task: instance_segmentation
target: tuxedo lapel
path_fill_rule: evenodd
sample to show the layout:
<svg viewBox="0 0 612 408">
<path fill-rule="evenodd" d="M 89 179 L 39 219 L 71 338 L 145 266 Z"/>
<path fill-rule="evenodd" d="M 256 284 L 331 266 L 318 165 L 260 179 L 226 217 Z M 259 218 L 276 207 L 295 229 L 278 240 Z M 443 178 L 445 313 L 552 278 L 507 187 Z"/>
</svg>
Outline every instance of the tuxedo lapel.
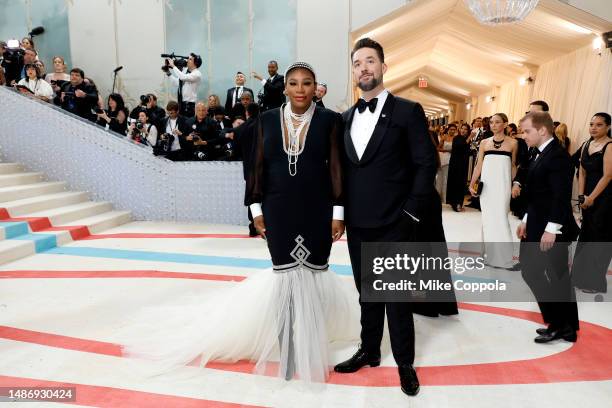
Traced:
<svg viewBox="0 0 612 408">
<path fill-rule="evenodd" d="M 375 154 L 377 152 L 386 132 L 387 128 L 391 121 L 391 116 L 395 103 L 395 99 L 393 95 L 389 93 L 383 107 L 376 126 L 359 163 L 362 164 L 367 163 Z"/>
<path fill-rule="evenodd" d="M 359 159 L 357 155 L 356 150 L 353 143 L 351 135 L 351 128 L 354 115 L 356 110 L 356 106 L 353 106 L 349 111 L 347 120 L 345 125 L 344 134 L 344 146 L 347 156 L 353 163 L 357 164 L 359 163 Z"/>
<path fill-rule="evenodd" d="M 531 173 L 535 172 L 537 168 L 544 160 L 546 155 L 552 150 L 554 146 L 556 146 L 557 142 L 556 138 L 553 138 L 553 139 L 546 147 L 543 151 L 539 153 L 539 154 L 533 163 L 530 167 L 529 172 Z"/>
</svg>

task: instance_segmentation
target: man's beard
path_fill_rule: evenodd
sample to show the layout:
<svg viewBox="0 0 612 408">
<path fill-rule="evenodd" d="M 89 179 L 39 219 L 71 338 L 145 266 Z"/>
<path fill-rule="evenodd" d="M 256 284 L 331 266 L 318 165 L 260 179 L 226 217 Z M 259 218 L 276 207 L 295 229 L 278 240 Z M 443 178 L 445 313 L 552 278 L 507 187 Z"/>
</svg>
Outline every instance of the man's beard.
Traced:
<svg viewBox="0 0 612 408">
<path fill-rule="evenodd" d="M 374 74 L 372 78 L 369 82 L 363 84 L 360 80 L 358 84 L 359 89 L 365 92 L 370 91 L 376 88 L 382 81 L 382 76 L 377 78 Z"/>
</svg>

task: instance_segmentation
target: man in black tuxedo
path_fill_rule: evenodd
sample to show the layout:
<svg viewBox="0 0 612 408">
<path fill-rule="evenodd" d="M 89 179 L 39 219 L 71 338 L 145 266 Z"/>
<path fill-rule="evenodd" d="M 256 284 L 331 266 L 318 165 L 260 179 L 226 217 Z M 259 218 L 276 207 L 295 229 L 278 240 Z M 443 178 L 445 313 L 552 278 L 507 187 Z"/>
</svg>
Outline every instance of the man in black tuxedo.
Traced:
<svg viewBox="0 0 612 408">
<path fill-rule="evenodd" d="M 246 78 L 244 74 L 240 71 L 236 73 L 235 82 L 235 86 L 227 90 L 226 100 L 225 105 L 225 112 L 231 112 L 234 106 L 241 101 L 241 97 L 244 92 L 248 92 L 252 95 L 254 95 L 253 91 L 249 88 L 245 87 Z"/>
<path fill-rule="evenodd" d="M 261 103 L 261 107 L 263 111 L 279 107 L 285 102 L 284 88 L 285 88 L 283 75 L 278 74 L 278 62 L 273 60 L 268 63 L 268 68 L 269 78 L 265 79 L 257 73 L 253 71 L 253 77 L 260 81 L 263 86 L 263 94 Z"/>
<path fill-rule="evenodd" d="M 388 70 L 384 62 L 384 53 L 380 44 L 368 38 L 363 38 L 356 43 L 351 54 L 353 75 L 362 93 L 362 97 L 357 104 L 343 114 L 345 128 L 343 138 L 343 159 L 345 206 L 345 220 L 347 228 L 349 252 L 356 285 L 361 296 L 361 242 L 398 242 L 415 241 L 416 224 L 428 211 L 426 204 L 434 190 L 434 181 L 436 173 L 436 150 L 429 137 L 426 117 L 420 104 L 394 96 L 385 89 L 382 75 Z M 419 390 L 419 382 L 413 366 L 415 354 L 414 329 L 411 304 L 407 302 L 363 302 L 360 295 L 361 319 L 361 346 L 354 356 L 335 367 L 335 372 L 346 373 L 354 372 L 367 365 L 375 367 L 381 363 L 380 345 L 383 335 L 384 319 L 386 311 L 393 355 L 398 366 L 402 391 L 409 395 L 416 395 Z"/>
<path fill-rule="evenodd" d="M 525 160 L 519 163 L 517 172 L 513 181 L 512 192 L 512 198 L 515 199 L 521 195 L 521 190 L 522 186 L 526 181 L 528 170 L 528 162 Z M 529 110 L 526 114 L 532 112 L 549 112 L 549 107 L 548 103 L 542 100 L 537 100 L 530 103 Z M 532 150 L 530 147 L 530 155 Z"/>
<path fill-rule="evenodd" d="M 520 121 L 524 134 L 525 140 L 530 148 L 534 148 L 525 183 L 525 192 L 527 203 L 527 212 L 517 230 L 517 235 L 521 240 L 520 257 L 523 277 L 536 298 L 544 320 L 549 326 L 537 330 L 536 343 L 546 343 L 560 338 L 575 343 L 578 326 L 578 314 L 574 290 L 571 284 L 568 265 L 568 246 L 576 238 L 578 231 L 572 212 L 571 203 L 573 168 L 568 154 L 553 135 L 553 120 L 547 112 L 530 112 Z"/>
</svg>

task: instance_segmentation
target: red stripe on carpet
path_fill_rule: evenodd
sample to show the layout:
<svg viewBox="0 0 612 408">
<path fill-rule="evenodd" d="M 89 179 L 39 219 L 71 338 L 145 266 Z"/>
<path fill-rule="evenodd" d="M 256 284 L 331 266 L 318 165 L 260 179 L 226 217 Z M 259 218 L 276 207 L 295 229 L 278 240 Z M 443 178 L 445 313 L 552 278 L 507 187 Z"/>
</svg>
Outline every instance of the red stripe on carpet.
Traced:
<svg viewBox="0 0 612 408">
<path fill-rule="evenodd" d="M 151 407 L 202 408 L 200 407 L 215 408 L 256 407 L 258 406 L 185 397 L 140 391 L 118 388 L 74 383 L 53 381 L 29 378 L 6 376 L 0 375 L 0 387 L 26 388 L 41 387 L 74 387 L 76 397 L 74 402 L 66 402 L 70 404 L 98 407 L 115 407 L 120 408 Z"/>
<path fill-rule="evenodd" d="M 86 239 L 91 234 L 87 226 L 58 226 L 54 227 L 50 227 L 39 231 L 40 232 L 63 231 L 69 231 L 70 234 L 73 240 L 79 240 Z"/>
<path fill-rule="evenodd" d="M 9 217 L 1 219 L 2 221 L 11 222 L 27 222 L 29 225 L 32 232 L 38 232 L 42 230 L 50 228 L 51 224 L 49 218 L 45 217 L 20 217 L 14 218 Z"/>
<path fill-rule="evenodd" d="M 22 279 L 35 278 L 39 279 L 58 278 L 161 278 L 184 279 L 208 280 L 219 281 L 241 281 L 247 278 L 245 276 L 182 272 L 172 272 L 152 270 L 84 270 L 18 270 L 0 270 L 0 279 Z"/>
<path fill-rule="evenodd" d="M 479 385 L 524 384 L 612 380 L 612 353 L 609 353 L 609 346 L 612 342 L 612 330 L 592 323 L 582 322 L 578 341 L 565 351 L 541 358 L 491 363 L 421 367 L 417 368 L 421 384 L 430 386 L 451 385 Z M 27 330 L 4 326 L 0 326 L 0 338 L 34 343 L 54 347 L 115 356 L 120 355 L 121 345 Z M 343 374 L 331 373 L 328 383 L 355 386 L 399 386 L 399 380 L 396 367 L 379 367 L 375 368 L 365 368 L 353 374 Z M 541 323 L 540 313 L 498 307 L 472 304 L 460 304 L 461 309 L 526 320 Z M 251 373 L 254 367 L 252 363 L 243 361 L 231 364 L 211 363 L 206 367 L 220 370 L 244 373 Z"/>
</svg>

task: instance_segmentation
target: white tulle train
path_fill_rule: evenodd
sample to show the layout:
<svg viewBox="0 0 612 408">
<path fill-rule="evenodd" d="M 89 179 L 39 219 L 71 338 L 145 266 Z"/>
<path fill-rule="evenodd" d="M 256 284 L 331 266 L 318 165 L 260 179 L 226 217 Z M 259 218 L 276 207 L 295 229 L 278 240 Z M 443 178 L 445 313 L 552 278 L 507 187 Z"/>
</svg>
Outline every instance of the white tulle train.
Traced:
<svg viewBox="0 0 612 408">
<path fill-rule="evenodd" d="M 275 272 L 269 269 L 258 272 L 243 281 L 221 290 L 204 300 L 192 299 L 187 302 L 183 300 L 172 306 L 146 307 L 121 338 L 124 355 L 155 361 L 160 373 L 192 363 L 200 357 L 199 364 L 203 366 L 212 361 L 233 362 L 244 360 L 255 362 L 255 373 L 289 378 L 296 377 L 304 381 L 323 382 L 328 378 L 330 367 L 328 347 L 331 341 L 359 339 L 359 315 L 358 296 L 352 280 L 343 279 L 330 271 L 312 271 L 303 265 L 282 273 Z"/>
</svg>

